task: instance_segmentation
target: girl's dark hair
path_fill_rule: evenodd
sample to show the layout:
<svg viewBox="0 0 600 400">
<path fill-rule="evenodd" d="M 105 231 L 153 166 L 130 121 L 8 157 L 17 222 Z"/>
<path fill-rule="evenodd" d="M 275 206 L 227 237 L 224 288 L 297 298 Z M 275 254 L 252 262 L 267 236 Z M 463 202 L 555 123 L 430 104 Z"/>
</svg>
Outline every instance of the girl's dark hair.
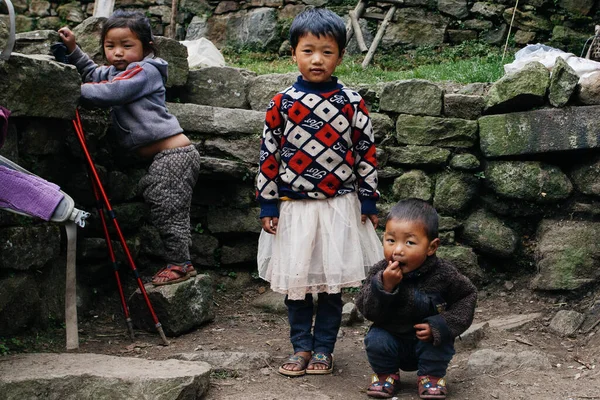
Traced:
<svg viewBox="0 0 600 400">
<path fill-rule="evenodd" d="M 301 37 L 310 33 L 318 37 L 325 36 L 332 36 L 338 44 L 340 56 L 346 45 L 346 29 L 343 20 L 336 14 L 330 10 L 319 8 L 311 8 L 302 12 L 295 17 L 290 28 L 290 41 L 291 47 L 295 50 Z"/>
<path fill-rule="evenodd" d="M 104 47 L 104 42 L 108 31 L 114 28 L 129 28 L 138 38 L 142 43 L 145 55 L 152 53 L 156 56 L 158 56 L 158 49 L 155 44 L 149 20 L 145 15 L 140 12 L 134 11 L 127 11 L 118 9 L 103 24 L 100 37 L 100 43 L 102 54 L 105 58 Z"/>
<path fill-rule="evenodd" d="M 386 223 L 391 220 L 408 221 L 420 221 L 424 226 L 427 237 L 430 241 L 438 238 L 438 229 L 439 219 L 438 214 L 434 207 L 425 201 L 417 198 L 408 198 L 400 201 L 392 207 L 386 219 Z"/>
</svg>

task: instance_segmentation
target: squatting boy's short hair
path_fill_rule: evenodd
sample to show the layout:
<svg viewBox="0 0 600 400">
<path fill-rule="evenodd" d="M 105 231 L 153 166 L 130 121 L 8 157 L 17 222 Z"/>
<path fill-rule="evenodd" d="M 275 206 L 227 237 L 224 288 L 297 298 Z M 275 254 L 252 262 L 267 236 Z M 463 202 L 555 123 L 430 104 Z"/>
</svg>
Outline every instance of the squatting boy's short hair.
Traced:
<svg viewBox="0 0 600 400">
<path fill-rule="evenodd" d="M 386 218 L 386 223 L 391 220 L 419 221 L 423 223 L 427 236 L 430 241 L 438 238 L 438 229 L 439 217 L 435 208 L 425 201 L 417 198 L 408 198 L 400 201 L 393 206 Z"/>
<path fill-rule="evenodd" d="M 290 28 L 290 43 L 292 48 L 296 49 L 300 38 L 310 33 L 318 37 L 331 35 L 338 44 L 340 56 L 346 45 L 346 30 L 344 22 L 339 16 L 330 10 L 319 8 L 311 8 L 302 12 L 295 17 Z"/>
<path fill-rule="evenodd" d="M 143 14 L 137 11 L 127 11 L 118 9 L 105 21 L 102 27 L 100 38 L 100 43 L 102 54 L 105 58 L 104 49 L 104 42 L 108 31 L 115 28 L 129 28 L 138 38 L 142 42 L 143 48 L 145 54 L 153 53 L 155 57 L 158 56 L 158 50 L 155 44 L 149 19 Z"/>
</svg>

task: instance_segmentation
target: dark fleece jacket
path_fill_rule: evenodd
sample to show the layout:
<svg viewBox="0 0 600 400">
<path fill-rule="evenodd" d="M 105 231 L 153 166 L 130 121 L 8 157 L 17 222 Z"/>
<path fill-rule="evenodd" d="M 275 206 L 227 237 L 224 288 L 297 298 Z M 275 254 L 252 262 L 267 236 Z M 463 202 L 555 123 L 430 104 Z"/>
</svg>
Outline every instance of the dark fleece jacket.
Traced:
<svg viewBox="0 0 600 400">
<path fill-rule="evenodd" d="M 421 267 L 404 275 L 403 279 L 390 294 L 384 290 L 382 280 L 383 272 L 388 264 L 387 260 L 380 261 L 371 268 L 366 279 L 361 288 L 356 300 L 356 304 L 361 313 L 377 327 L 384 329 L 399 337 L 415 337 L 414 324 L 427 322 L 431 327 L 434 345 L 438 345 L 443 341 L 453 339 L 465 331 L 472 324 L 476 302 L 477 292 L 475 286 L 450 263 L 442 260 L 433 255 L 426 260 Z"/>
</svg>

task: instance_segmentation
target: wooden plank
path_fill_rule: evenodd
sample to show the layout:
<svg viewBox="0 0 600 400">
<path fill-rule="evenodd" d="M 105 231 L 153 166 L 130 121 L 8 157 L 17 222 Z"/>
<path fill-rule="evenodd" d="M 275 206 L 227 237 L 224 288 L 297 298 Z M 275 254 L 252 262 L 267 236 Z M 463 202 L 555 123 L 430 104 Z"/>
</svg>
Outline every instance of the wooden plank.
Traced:
<svg viewBox="0 0 600 400">
<path fill-rule="evenodd" d="M 67 239 L 67 259 L 66 274 L 65 297 L 65 315 L 66 337 L 66 350 L 75 350 L 79 348 L 78 328 L 77 309 L 76 303 L 77 299 L 76 292 L 76 255 L 77 227 L 73 222 L 70 221 L 65 224 Z"/>
<path fill-rule="evenodd" d="M 363 18 L 365 19 L 382 20 L 385 18 L 385 14 L 381 13 L 371 13 L 365 12 L 362 17 Z"/>
<path fill-rule="evenodd" d="M 107 18 L 113 13 L 115 2 L 115 0 L 95 0 L 93 17 L 103 17 Z"/>
<path fill-rule="evenodd" d="M 365 43 L 364 39 L 358 20 L 354 11 L 349 11 L 349 15 L 356 38 L 359 48 L 362 52 L 367 52 L 368 48 Z"/>
<path fill-rule="evenodd" d="M 373 57 L 378 45 L 382 38 L 384 33 L 387 26 L 391 20 L 397 8 L 394 4 L 388 11 L 378 30 L 376 35 L 367 54 L 364 59 L 362 65 L 363 69 L 367 67 Z"/>
<path fill-rule="evenodd" d="M 362 14 L 363 14 L 368 2 L 368 0 L 359 0 L 356 7 L 355 6 L 354 12 L 357 18 L 361 18 Z M 346 25 L 346 44 L 348 44 L 352 37 L 354 33 L 354 32 L 351 20 L 349 20 Z"/>
</svg>

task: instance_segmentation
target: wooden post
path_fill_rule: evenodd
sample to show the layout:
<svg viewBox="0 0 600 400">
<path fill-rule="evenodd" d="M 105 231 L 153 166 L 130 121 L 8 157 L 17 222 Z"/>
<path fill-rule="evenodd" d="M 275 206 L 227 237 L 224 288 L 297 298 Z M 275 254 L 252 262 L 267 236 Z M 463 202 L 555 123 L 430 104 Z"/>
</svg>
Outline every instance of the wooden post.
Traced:
<svg viewBox="0 0 600 400">
<path fill-rule="evenodd" d="M 363 52 L 367 52 L 368 50 L 367 46 L 366 46 L 358 20 L 356 15 L 354 11 L 349 11 L 349 15 L 354 32 L 355 33 L 357 42 L 362 53 Z"/>
<path fill-rule="evenodd" d="M 176 37 L 176 21 L 178 5 L 178 1 L 176 0 L 172 0 L 171 18 L 170 23 L 170 38 L 175 39 Z"/>
<path fill-rule="evenodd" d="M 355 6 L 354 12 L 357 18 L 360 18 L 364 12 L 365 9 L 367 4 L 368 0 L 359 0 L 356 7 Z M 351 20 L 347 22 L 346 27 L 346 32 L 347 36 L 346 40 L 346 44 L 348 44 L 352 37 L 354 32 L 353 31 L 352 21 Z"/>
<path fill-rule="evenodd" d="M 396 5 L 392 5 L 381 24 L 365 58 L 363 61 L 362 66 L 363 69 L 367 67 L 373 57 L 378 45 L 382 38 L 386 28 L 393 16 L 396 10 Z"/>
<path fill-rule="evenodd" d="M 95 0 L 93 17 L 103 17 L 107 18 L 113 13 L 115 2 L 115 0 Z"/>
</svg>

